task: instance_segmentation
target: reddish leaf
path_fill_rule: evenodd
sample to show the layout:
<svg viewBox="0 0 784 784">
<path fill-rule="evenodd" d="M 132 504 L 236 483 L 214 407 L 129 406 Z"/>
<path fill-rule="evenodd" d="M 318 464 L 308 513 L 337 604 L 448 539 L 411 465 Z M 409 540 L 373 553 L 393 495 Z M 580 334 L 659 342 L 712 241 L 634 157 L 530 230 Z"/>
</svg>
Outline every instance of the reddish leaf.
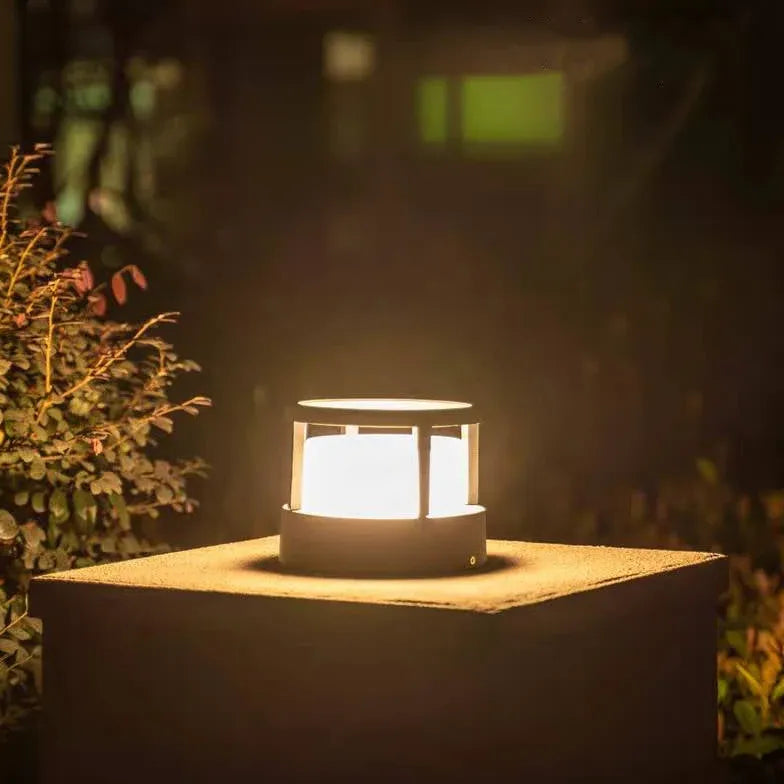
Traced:
<svg viewBox="0 0 784 784">
<path fill-rule="evenodd" d="M 146 290 L 148 285 L 145 277 L 139 268 L 135 265 L 129 265 L 128 269 L 135 284 L 142 290 Z"/>
<path fill-rule="evenodd" d="M 100 293 L 95 293 L 90 295 L 89 301 L 90 301 L 91 312 L 98 316 L 104 316 L 107 309 L 107 304 L 106 297 Z"/>
<path fill-rule="evenodd" d="M 57 215 L 56 204 L 52 201 L 47 202 L 42 211 L 41 214 L 46 222 L 53 223 L 57 222 Z"/>
<path fill-rule="evenodd" d="M 101 441 L 97 438 L 92 438 L 90 442 L 93 453 L 97 455 L 101 454 L 103 451 L 103 446 Z"/>
<path fill-rule="evenodd" d="M 15 316 L 14 321 L 17 327 L 23 327 L 27 322 L 27 318 L 24 313 L 20 313 Z"/>
<path fill-rule="evenodd" d="M 72 273 L 71 280 L 74 287 L 78 293 L 82 294 L 86 293 L 89 289 L 85 282 L 82 269 L 80 268 Z"/>
<path fill-rule="evenodd" d="M 94 279 L 91 271 L 87 263 L 82 263 L 84 264 L 80 267 L 81 279 L 81 283 L 83 287 L 84 291 L 88 291 L 92 289 L 94 285 Z"/>
<path fill-rule="evenodd" d="M 120 305 L 125 304 L 127 297 L 127 288 L 121 272 L 117 272 L 112 276 L 111 283 L 111 287 L 115 298 Z"/>
</svg>

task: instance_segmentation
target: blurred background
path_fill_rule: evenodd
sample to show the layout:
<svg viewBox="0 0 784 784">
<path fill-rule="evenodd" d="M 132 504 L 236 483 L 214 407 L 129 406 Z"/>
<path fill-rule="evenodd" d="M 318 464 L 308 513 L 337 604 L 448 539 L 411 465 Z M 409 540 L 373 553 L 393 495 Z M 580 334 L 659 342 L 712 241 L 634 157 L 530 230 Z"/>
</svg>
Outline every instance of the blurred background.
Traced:
<svg viewBox="0 0 784 784">
<path fill-rule="evenodd" d="M 285 406 L 304 396 L 409 395 L 473 400 L 483 411 L 481 492 L 491 536 L 569 541 L 632 540 L 622 532 L 657 526 L 663 496 L 676 499 L 690 477 L 753 495 L 784 484 L 784 331 L 781 327 L 784 107 L 779 97 L 784 6 L 777 0 L 587 0 L 540 2 L 489 0 L 4 0 L 0 4 L 0 144 L 52 142 L 57 153 L 35 197 L 87 234 L 71 251 L 89 260 L 100 279 L 128 262 L 140 265 L 152 286 L 129 306 L 140 315 L 171 307 L 184 315 L 173 339 L 181 353 L 202 363 L 204 374 L 187 382 L 215 399 L 215 410 L 175 432 L 176 452 L 202 454 L 213 466 L 197 521 L 180 521 L 169 537 L 183 545 L 271 534 L 286 493 L 290 439 Z"/>
</svg>

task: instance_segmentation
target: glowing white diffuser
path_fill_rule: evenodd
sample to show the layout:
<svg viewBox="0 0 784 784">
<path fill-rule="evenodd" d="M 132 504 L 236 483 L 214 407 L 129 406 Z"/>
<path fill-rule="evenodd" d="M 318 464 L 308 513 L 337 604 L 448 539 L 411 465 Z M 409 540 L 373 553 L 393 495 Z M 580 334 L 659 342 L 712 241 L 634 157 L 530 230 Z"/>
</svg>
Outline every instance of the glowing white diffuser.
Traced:
<svg viewBox="0 0 784 784">
<path fill-rule="evenodd" d="M 284 506 L 281 525 L 280 559 L 285 566 L 317 572 L 418 573 L 446 572 L 481 565 L 485 560 L 485 511 L 478 503 L 478 424 L 471 404 L 448 401 L 396 399 L 333 399 L 301 401 L 295 408 L 290 503 Z"/>
</svg>

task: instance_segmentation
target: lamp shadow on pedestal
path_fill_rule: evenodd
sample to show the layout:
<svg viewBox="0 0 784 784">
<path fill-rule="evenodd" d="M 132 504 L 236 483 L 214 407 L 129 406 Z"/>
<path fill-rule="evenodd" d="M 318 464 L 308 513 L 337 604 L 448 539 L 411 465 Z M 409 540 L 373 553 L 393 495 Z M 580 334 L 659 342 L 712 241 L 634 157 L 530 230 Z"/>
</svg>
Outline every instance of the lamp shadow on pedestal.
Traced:
<svg viewBox="0 0 784 784">
<path fill-rule="evenodd" d="M 461 576 L 468 577 L 514 569 L 526 565 L 519 559 L 497 555 L 488 555 L 486 561 L 482 566 L 471 569 L 464 569 L 438 573 L 416 572 L 399 573 L 395 572 L 369 572 L 353 571 L 349 572 L 324 570 L 308 571 L 288 567 L 281 563 L 277 556 L 269 556 L 253 560 L 244 564 L 239 568 L 295 577 L 299 576 L 313 578 L 371 580 L 430 579 L 453 579 Z"/>
</svg>

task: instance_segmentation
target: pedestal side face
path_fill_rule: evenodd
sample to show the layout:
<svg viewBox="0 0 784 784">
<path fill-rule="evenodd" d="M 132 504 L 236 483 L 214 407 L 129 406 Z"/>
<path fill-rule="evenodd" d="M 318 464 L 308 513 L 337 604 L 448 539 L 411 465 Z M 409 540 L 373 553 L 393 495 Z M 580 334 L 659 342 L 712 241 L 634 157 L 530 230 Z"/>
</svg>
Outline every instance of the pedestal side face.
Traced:
<svg viewBox="0 0 784 784">
<path fill-rule="evenodd" d="M 722 564 L 692 555 L 692 564 L 625 577 L 552 598 L 531 599 L 534 590 L 521 561 L 506 573 L 501 590 L 494 581 L 502 573 L 419 581 L 371 581 L 361 585 L 272 573 L 263 593 L 253 593 L 238 567 L 259 545 L 258 541 L 190 553 L 188 571 L 168 578 L 180 587 L 134 587 L 127 569 L 91 570 L 38 583 L 34 599 L 43 613 L 47 640 L 43 784 L 104 784 L 108 770 L 114 783 L 263 779 L 278 782 L 302 782 L 609 781 L 709 781 L 715 757 L 715 596 Z M 195 589 L 224 557 L 237 571 L 220 582 L 221 590 Z M 547 591 L 577 578 L 562 571 L 575 561 L 564 551 Z M 539 546 L 525 546 L 526 568 L 536 572 Z M 415 604 L 415 582 L 424 592 L 428 605 Z M 185 553 L 163 558 L 182 564 Z M 99 743 L 84 744 L 84 737 L 101 738 Z M 141 562 L 131 571 L 138 582 Z"/>
</svg>

